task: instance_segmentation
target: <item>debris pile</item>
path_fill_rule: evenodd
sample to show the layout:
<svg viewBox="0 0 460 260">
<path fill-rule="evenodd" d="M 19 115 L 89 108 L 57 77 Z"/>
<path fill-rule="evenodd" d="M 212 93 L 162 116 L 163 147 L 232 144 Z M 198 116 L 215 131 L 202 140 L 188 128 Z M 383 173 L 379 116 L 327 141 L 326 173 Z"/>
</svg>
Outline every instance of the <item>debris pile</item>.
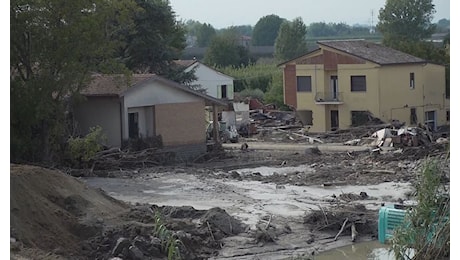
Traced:
<svg viewBox="0 0 460 260">
<path fill-rule="evenodd" d="M 321 207 L 317 210 L 313 210 L 304 217 L 304 224 L 308 226 L 311 232 L 325 231 L 331 234 L 331 239 L 336 240 L 342 235 L 349 235 L 352 241 L 356 240 L 358 235 L 364 235 L 377 236 L 377 229 L 378 225 L 376 215 L 378 214 L 376 210 L 369 210 L 362 204 L 347 205 L 337 204 L 329 208 L 325 208 Z"/>
</svg>

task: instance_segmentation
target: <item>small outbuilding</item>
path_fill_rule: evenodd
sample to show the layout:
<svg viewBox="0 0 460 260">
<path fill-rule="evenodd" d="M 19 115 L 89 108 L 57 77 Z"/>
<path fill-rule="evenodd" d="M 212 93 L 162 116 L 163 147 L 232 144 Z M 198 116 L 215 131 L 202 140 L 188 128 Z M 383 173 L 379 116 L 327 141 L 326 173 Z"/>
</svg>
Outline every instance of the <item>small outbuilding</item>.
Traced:
<svg viewBox="0 0 460 260">
<path fill-rule="evenodd" d="M 205 107 L 212 107 L 215 112 L 218 106 L 227 106 L 227 102 L 193 90 L 175 82 L 153 74 L 135 74 L 130 76 L 118 75 L 104 75 L 98 74 L 93 76 L 91 84 L 80 93 L 85 97 L 85 101 L 81 102 L 74 106 L 73 112 L 76 125 L 81 135 L 89 132 L 90 127 L 101 126 L 107 138 L 107 147 L 123 147 L 126 141 L 161 137 L 162 147 L 175 150 L 180 157 L 191 157 L 206 152 L 206 136 Z"/>
</svg>

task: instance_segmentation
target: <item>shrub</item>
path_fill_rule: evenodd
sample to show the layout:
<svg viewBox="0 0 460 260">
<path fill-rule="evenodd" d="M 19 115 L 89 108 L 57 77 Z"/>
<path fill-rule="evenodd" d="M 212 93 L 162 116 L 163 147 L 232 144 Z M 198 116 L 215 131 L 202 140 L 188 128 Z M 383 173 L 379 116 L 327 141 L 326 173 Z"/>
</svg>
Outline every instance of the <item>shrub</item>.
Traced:
<svg viewBox="0 0 460 260">
<path fill-rule="evenodd" d="M 102 130 L 102 126 L 90 127 L 90 132 L 84 137 L 71 137 L 68 141 L 70 151 L 70 155 L 72 163 L 75 166 L 81 167 L 88 166 L 88 163 L 93 159 L 97 152 L 101 151 L 103 148 L 103 143 L 105 143 L 107 139 Z"/>
<path fill-rule="evenodd" d="M 391 247 L 398 259 L 440 259 L 447 258 L 450 254 L 450 198 L 448 190 L 442 182 L 443 177 L 443 162 L 438 160 L 428 159 L 423 167 L 416 186 L 416 191 L 417 205 L 408 211 L 404 222 L 395 232 L 391 242 Z"/>
</svg>

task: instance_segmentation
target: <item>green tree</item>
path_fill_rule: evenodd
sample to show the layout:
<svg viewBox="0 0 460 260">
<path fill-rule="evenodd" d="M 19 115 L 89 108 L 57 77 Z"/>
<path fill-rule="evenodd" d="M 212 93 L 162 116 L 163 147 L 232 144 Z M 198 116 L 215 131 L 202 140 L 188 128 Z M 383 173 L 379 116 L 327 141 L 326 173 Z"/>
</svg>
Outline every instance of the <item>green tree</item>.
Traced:
<svg viewBox="0 0 460 260">
<path fill-rule="evenodd" d="M 284 105 L 284 101 L 283 80 L 283 75 L 281 70 L 277 69 L 277 71 L 274 71 L 267 91 L 265 93 L 264 97 L 264 101 L 267 103 L 272 103 L 276 104 L 277 107 L 282 109 L 286 108 L 286 105 Z"/>
<path fill-rule="evenodd" d="M 274 55 L 276 59 L 280 61 L 287 60 L 291 59 L 300 55 L 308 51 L 306 36 L 307 30 L 305 25 L 300 17 L 293 19 L 293 22 L 285 21 L 281 26 L 278 35 L 275 42 L 275 51 Z"/>
<path fill-rule="evenodd" d="M 169 65 L 174 60 L 179 58 L 182 51 L 185 47 L 185 27 L 182 23 L 177 21 L 168 0 L 135 0 L 139 7 L 134 16 L 135 30 L 126 31 L 120 32 L 127 40 L 124 48 L 120 50 L 120 55 L 125 62 L 128 68 L 135 72 L 149 72 L 167 76 L 172 73 Z"/>
<path fill-rule="evenodd" d="M 250 25 L 241 25 L 237 26 L 231 26 L 230 29 L 232 29 L 239 33 L 241 35 L 250 36 L 252 35 L 253 27 Z"/>
<path fill-rule="evenodd" d="M 202 25 L 203 24 L 198 21 L 192 20 L 190 19 L 185 22 L 185 28 L 188 34 L 194 36 L 196 36 L 198 33 L 198 31 Z"/>
<path fill-rule="evenodd" d="M 271 14 L 273 15 L 268 15 L 260 18 L 254 27 L 252 37 L 252 46 L 273 46 L 277 37 L 279 29 L 284 20 L 277 15 Z"/>
<path fill-rule="evenodd" d="M 311 23 L 308 27 L 308 35 L 313 37 L 317 37 L 332 36 L 336 35 L 333 28 L 332 28 L 331 24 L 327 24 L 324 22 L 317 22 L 315 23 Z"/>
<path fill-rule="evenodd" d="M 197 32 L 197 43 L 199 47 L 208 47 L 212 39 L 216 34 L 216 30 L 214 29 L 212 25 L 204 23 L 202 26 L 200 26 Z"/>
<path fill-rule="evenodd" d="M 239 45 L 239 34 L 234 30 L 225 30 L 225 31 L 219 35 L 215 36 L 212 40 L 210 45 L 207 50 L 205 54 L 204 62 L 212 66 L 221 67 L 232 66 L 239 67 L 248 65 L 250 63 L 249 52 L 245 47 Z"/>
<path fill-rule="evenodd" d="M 124 67 L 122 63 L 113 58 L 114 49 L 120 46 L 120 38 L 113 37 L 116 30 L 128 28 L 132 25 L 130 12 L 136 7 L 132 1 L 110 1 L 96 0 L 91 2 L 80 0 L 65 2 L 58 0 L 34 1 L 12 0 L 10 4 L 10 53 L 11 149 L 11 161 L 19 161 L 26 160 L 31 161 L 52 160 L 54 154 L 59 154 L 66 141 L 65 124 L 66 97 L 77 92 L 88 83 L 90 72 L 98 71 L 102 68 L 123 71 Z"/>
<path fill-rule="evenodd" d="M 450 20 L 445 19 L 440 19 L 436 25 L 436 32 L 442 33 L 445 32 L 449 32 L 450 30 Z"/>
<path fill-rule="evenodd" d="M 399 44 L 405 42 L 417 42 L 429 38 L 435 29 L 435 25 L 431 23 L 435 10 L 431 0 L 387 0 L 385 6 L 379 10 L 379 22 L 377 25 L 377 30 L 381 32 L 383 36 L 383 44 L 390 47 L 398 49 Z"/>
</svg>

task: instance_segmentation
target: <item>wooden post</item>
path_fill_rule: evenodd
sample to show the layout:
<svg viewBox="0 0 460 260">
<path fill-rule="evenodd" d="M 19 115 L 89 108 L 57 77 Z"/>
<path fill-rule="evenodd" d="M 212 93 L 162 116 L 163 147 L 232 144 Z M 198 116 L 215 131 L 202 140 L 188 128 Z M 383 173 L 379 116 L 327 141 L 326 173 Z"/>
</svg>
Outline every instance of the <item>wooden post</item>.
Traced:
<svg viewBox="0 0 460 260">
<path fill-rule="evenodd" d="M 212 108 L 213 112 L 213 139 L 216 144 L 219 143 L 220 143 L 219 132 L 219 131 L 218 112 L 216 104 L 213 104 Z"/>
</svg>

